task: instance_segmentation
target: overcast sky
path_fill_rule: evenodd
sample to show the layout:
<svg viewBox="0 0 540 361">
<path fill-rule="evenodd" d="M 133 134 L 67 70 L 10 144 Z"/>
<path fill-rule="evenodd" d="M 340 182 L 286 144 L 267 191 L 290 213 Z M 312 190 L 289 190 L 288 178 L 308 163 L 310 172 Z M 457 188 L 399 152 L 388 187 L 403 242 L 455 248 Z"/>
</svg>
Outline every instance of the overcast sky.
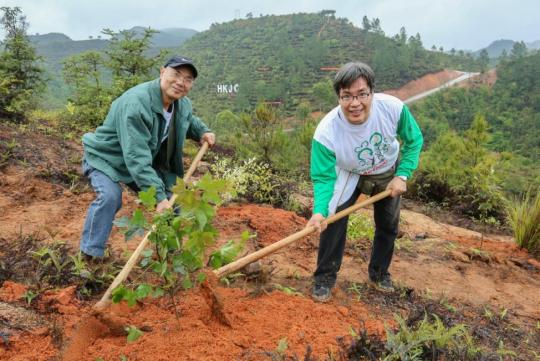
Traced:
<svg viewBox="0 0 540 361">
<path fill-rule="evenodd" d="M 104 27 L 117 31 L 137 26 L 151 27 L 157 29 L 181 27 L 204 31 L 214 22 L 226 22 L 251 12 L 255 16 L 271 14 L 286 14 L 302 12 L 317 12 L 323 9 L 336 10 L 336 17 L 346 17 L 360 28 L 364 14 L 371 18 L 379 18 L 383 29 L 387 35 L 395 35 L 403 25 L 409 35 L 420 34 L 426 48 L 443 46 L 447 50 L 451 49 L 478 50 L 498 39 L 522 40 L 526 42 L 540 40 L 540 0 L 336 0 L 332 1 L 310 0 L 192 0 L 95 0 L 91 1 L 71 0 L 0 0 L 0 6 L 20 6 L 30 23 L 29 34 L 39 33 L 62 32 L 75 40 L 86 39 L 90 36 L 97 36 Z"/>
</svg>

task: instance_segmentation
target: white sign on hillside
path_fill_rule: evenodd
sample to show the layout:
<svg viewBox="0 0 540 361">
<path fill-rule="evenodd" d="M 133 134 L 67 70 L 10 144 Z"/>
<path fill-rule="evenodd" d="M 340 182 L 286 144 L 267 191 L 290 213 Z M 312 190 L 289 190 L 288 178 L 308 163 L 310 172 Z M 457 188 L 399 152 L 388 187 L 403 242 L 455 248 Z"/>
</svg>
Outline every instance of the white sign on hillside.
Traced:
<svg viewBox="0 0 540 361">
<path fill-rule="evenodd" d="M 217 84 L 217 93 L 237 93 L 238 91 L 239 84 Z"/>
</svg>

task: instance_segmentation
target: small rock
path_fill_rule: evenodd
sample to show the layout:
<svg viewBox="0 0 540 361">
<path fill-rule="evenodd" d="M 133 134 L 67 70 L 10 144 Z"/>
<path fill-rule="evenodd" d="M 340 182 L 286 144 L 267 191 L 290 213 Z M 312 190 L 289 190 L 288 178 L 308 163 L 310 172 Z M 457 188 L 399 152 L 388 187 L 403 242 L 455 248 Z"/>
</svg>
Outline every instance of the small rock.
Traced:
<svg viewBox="0 0 540 361">
<path fill-rule="evenodd" d="M 428 234 L 426 233 L 418 233 L 420 234 L 416 234 L 414 238 L 417 241 L 423 240 L 427 238 L 428 238 Z"/>
<path fill-rule="evenodd" d="M 262 271 L 262 267 L 260 262 L 259 261 L 255 261 L 245 266 L 242 271 L 245 273 L 248 278 L 253 278 L 258 276 Z"/>
<path fill-rule="evenodd" d="M 77 286 L 74 285 L 57 291 L 48 291 L 44 292 L 42 296 L 42 300 L 47 303 L 54 304 L 58 304 L 66 306 L 66 305 L 70 304 L 75 297 L 75 293 Z"/>
</svg>

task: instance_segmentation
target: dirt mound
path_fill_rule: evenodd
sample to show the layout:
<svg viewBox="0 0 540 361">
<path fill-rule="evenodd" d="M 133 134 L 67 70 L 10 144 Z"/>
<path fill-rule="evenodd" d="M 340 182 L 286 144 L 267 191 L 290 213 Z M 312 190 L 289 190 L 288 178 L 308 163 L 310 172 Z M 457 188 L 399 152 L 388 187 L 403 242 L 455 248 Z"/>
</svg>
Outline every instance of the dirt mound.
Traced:
<svg viewBox="0 0 540 361">
<path fill-rule="evenodd" d="M 237 233 L 247 226 L 249 230 L 256 232 L 257 238 L 257 247 L 263 247 L 276 242 L 292 234 L 297 232 L 305 227 L 306 220 L 292 212 L 274 208 L 270 206 L 246 204 L 237 206 L 228 206 L 219 209 L 216 219 L 217 227 L 223 229 L 222 233 L 229 234 L 235 232 Z"/>
</svg>

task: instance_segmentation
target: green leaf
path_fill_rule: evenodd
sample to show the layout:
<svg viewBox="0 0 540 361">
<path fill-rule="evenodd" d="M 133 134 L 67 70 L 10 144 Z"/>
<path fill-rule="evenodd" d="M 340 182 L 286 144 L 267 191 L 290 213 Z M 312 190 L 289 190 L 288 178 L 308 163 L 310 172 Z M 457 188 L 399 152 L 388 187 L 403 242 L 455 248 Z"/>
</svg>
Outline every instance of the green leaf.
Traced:
<svg viewBox="0 0 540 361">
<path fill-rule="evenodd" d="M 132 290 L 126 289 L 126 292 L 123 298 L 126 300 L 127 304 L 129 307 L 133 307 L 137 302 L 137 293 Z"/>
<path fill-rule="evenodd" d="M 132 343 L 134 342 L 141 337 L 144 333 L 144 332 L 138 329 L 138 328 L 134 326 L 130 326 L 125 328 L 128 333 L 127 337 L 127 341 L 128 343 Z"/>
<path fill-rule="evenodd" d="M 147 222 L 141 209 L 136 209 L 133 213 L 133 215 L 130 221 L 130 224 L 134 226 L 138 226 L 141 227 L 145 226 Z"/>
<path fill-rule="evenodd" d="M 113 303 L 118 303 L 122 301 L 123 300 L 127 290 L 126 289 L 123 285 L 120 285 L 112 291 L 112 299 Z"/>
<path fill-rule="evenodd" d="M 153 299 L 154 298 L 162 297 L 164 294 L 164 290 L 162 288 L 158 287 L 156 287 L 153 292 L 152 295 Z"/>
<path fill-rule="evenodd" d="M 194 214 L 197 220 L 198 224 L 199 230 L 203 230 L 207 222 L 207 217 L 204 211 L 200 210 L 201 209 L 196 209 L 194 212 Z"/>
<path fill-rule="evenodd" d="M 145 228 L 147 225 L 146 219 L 144 217 L 143 213 L 140 209 L 136 209 L 133 213 L 133 215 L 129 222 L 128 229 L 124 231 L 126 241 L 130 240 L 133 237 L 137 235 L 142 236 L 145 232 Z"/>
<path fill-rule="evenodd" d="M 209 260 L 209 263 L 212 268 L 216 269 L 220 267 L 233 261 L 242 250 L 246 241 L 242 240 L 236 243 L 231 240 L 217 250 L 212 253 Z"/>
<path fill-rule="evenodd" d="M 152 262 L 152 258 L 143 258 L 140 263 L 141 267 L 147 267 L 151 265 L 153 261 Z"/>
<path fill-rule="evenodd" d="M 130 221 L 129 217 L 125 216 L 122 216 L 122 217 L 115 219 L 113 222 L 114 225 L 120 228 L 127 228 L 129 225 Z"/>
<path fill-rule="evenodd" d="M 182 178 L 177 177 L 176 185 L 172 187 L 172 192 L 177 195 L 181 194 L 181 193 L 185 192 L 186 188 L 186 185 Z"/>
<path fill-rule="evenodd" d="M 167 246 L 169 250 L 178 250 L 180 247 L 180 243 L 178 239 L 174 234 L 170 234 L 167 238 Z"/>
<path fill-rule="evenodd" d="M 172 260 L 173 268 L 173 270 L 177 273 L 181 273 L 179 274 L 186 275 L 187 273 L 187 271 L 184 266 L 183 261 L 184 261 L 181 255 L 175 255 Z"/>
<path fill-rule="evenodd" d="M 155 250 L 151 249 L 147 248 L 148 249 L 144 249 L 141 253 L 142 257 L 151 257 L 153 255 L 154 251 Z"/>
<path fill-rule="evenodd" d="M 148 296 L 152 291 L 152 286 L 148 284 L 141 284 L 135 289 L 136 295 L 138 300 L 148 297 Z"/>
<path fill-rule="evenodd" d="M 187 290 L 193 287 L 193 284 L 189 276 L 187 276 L 183 278 L 182 283 L 183 288 Z"/>
<path fill-rule="evenodd" d="M 140 201 L 146 209 L 150 210 L 154 210 L 157 203 L 156 198 L 156 189 L 153 185 L 146 191 L 139 191 L 138 196 Z"/>
<path fill-rule="evenodd" d="M 200 283 L 204 282 L 205 281 L 207 277 L 205 273 L 201 272 L 199 274 L 198 272 L 197 278 L 197 282 Z"/>
<path fill-rule="evenodd" d="M 193 271 L 198 269 L 202 267 L 203 266 L 202 261 L 202 260 L 194 255 L 190 252 L 186 250 L 179 255 L 181 262 L 189 271 Z"/>
<path fill-rule="evenodd" d="M 161 276 L 163 276 L 167 270 L 167 265 L 166 261 L 162 261 L 164 262 L 155 262 L 152 267 L 153 271 L 157 273 Z"/>
</svg>

